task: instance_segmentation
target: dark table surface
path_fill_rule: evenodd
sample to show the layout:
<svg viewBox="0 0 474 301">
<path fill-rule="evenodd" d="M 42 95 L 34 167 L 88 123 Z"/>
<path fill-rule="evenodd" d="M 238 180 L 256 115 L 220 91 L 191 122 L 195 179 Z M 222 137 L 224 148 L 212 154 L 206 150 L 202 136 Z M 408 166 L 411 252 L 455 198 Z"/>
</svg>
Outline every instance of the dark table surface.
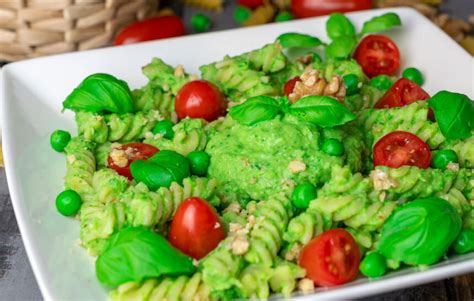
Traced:
<svg viewBox="0 0 474 301">
<path fill-rule="evenodd" d="M 4 171 L 1 168 L 0 173 L 0 300 L 17 301 L 43 300 L 30 266 L 18 228 L 12 207 Z M 441 301 L 450 300 L 474 300 L 474 273 L 467 275 L 448 279 L 424 285 L 406 289 L 364 299 L 365 300 L 384 300 L 388 301 L 401 300 L 437 300 Z M 442 7 L 442 11 L 467 19 L 469 15 L 474 14 L 474 0 L 445 0 Z M 233 8 L 230 4 L 222 14 L 208 13 L 216 24 L 214 30 L 236 27 L 232 17 Z M 189 22 L 189 18 L 199 10 L 177 8 L 178 12 Z"/>
</svg>

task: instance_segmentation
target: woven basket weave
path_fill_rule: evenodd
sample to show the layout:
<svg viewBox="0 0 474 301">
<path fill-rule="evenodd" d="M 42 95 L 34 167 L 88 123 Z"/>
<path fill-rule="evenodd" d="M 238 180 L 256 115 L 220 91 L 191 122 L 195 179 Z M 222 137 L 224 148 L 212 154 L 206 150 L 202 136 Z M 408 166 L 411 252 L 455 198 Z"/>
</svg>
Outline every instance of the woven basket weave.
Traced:
<svg viewBox="0 0 474 301">
<path fill-rule="evenodd" d="M 95 48 L 109 45 L 118 31 L 125 26 L 135 21 L 140 20 L 153 14 L 156 10 L 159 0 L 0 0 L 0 60 L 12 61 L 52 54 Z"/>
</svg>

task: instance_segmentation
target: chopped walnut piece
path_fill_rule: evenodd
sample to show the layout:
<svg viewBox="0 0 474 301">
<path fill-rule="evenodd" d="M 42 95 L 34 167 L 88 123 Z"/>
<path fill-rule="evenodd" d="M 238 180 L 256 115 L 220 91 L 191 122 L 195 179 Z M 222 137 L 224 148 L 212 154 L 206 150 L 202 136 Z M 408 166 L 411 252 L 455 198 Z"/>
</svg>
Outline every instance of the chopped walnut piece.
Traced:
<svg viewBox="0 0 474 301">
<path fill-rule="evenodd" d="M 305 70 L 305 71 L 300 77 L 301 81 L 296 82 L 293 91 L 289 95 L 289 100 L 293 103 L 297 101 L 303 97 L 311 95 L 321 95 L 334 97 L 340 101 L 343 101 L 346 94 L 345 86 L 342 78 L 338 75 L 334 75 L 329 82 L 322 76 L 319 70 L 315 70 L 310 67 Z"/>
<path fill-rule="evenodd" d="M 314 283 L 311 279 L 305 278 L 304 278 L 299 281 L 298 282 L 297 286 L 299 291 L 300 291 L 304 294 L 308 294 L 313 292 L 314 290 Z"/>
<path fill-rule="evenodd" d="M 249 248 L 249 244 L 248 240 L 245 237 L 239 236 L 232 241 L 231 248 L 233 254 L 236 255 L 241 255 L 245 254 L 248 250 Z"/>
<path fill-rule="evenodd" d="M 299 173 L 307 169 L 305 163 L 299 160 L 294 160 L 289 163 L 288 168 L 292 173 Z"/>
<path fill-rule="evenodd" d="M 123 150 L 119 149 L 112 149 L 110 156 L 115 165 L 122 168 L 127 166 L 128 164 L 128 157 L 127 153 Z"/>
<path fill-rule="evenodd" d="M 398 185 L 397 181 L 389 176 L 388 173 L 382 170 L 374 170 L 370 173 L 370 177 L 373 181 L 374 186 L 375 190 L 386 190 L 392 187 L 397 187 Z"/>
</svg>

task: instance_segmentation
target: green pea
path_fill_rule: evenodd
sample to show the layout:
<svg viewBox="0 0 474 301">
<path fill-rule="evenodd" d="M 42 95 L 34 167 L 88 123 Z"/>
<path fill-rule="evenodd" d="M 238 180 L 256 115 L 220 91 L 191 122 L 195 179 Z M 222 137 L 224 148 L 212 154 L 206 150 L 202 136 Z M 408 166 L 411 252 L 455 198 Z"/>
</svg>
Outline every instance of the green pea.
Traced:
<svg viewBox="0 0 474 301">
<path fill-rule="evenodd" d="M 235 9 L 234 14 L 234 19 L 238 24 L 242 24 L 251 16 L 252 12 L 249 8 L 243 6 L 239 6 Z"/>
<path fill-rule="evenodd" d="M 389 76 L 385 75 L 380 75 L 375 77 L 370 80 L 370 86 L 374 87 L 382 91 L 388 90 L 393 84 L 393 82 L 391 78 Z"/>
<path fill-rule="evenodd" d="M 357 75 L 353 74 L 348 74 L 343 77 L 344 82 L 346 89 L 346 95 L 349 96 L 357 94 L 360 90 L 360 86 L 359 85 L 360 83 L 358 78 Z"/>
<path fill-rule="evenodd" d="M 152 131 L 154 135 L 159 134 L 163 136 L 163 137 L 167 139 L 171 139 L 174 137 L 174 133 L 173 128 L 174 124 L 172 121 L 168 120 L 162 120 L 157 123 L 156 124 Z"/>
<path fill-rule="evenodd" d="M 454 242 L 452 246 L 454 250 L 457 254 L 464 254 L 469 252 L 474 251 L 474 230 L 469 229 L 465 228 L 466 229 L 462 229 L 460 233 Z"/>
<path fill-rule="evenodd" d="M 81 198 L 77 192 L 73 190 L 66 190 L 57 195 L 55 203 L 56 203 L 56 207 L 59 213 L 65 216 L 72 216 L 77 214 L 80 208 L 82 203 Z"/>
<path fill-rule="evenodd" d="M 416 68 L 408 68 L 404 70 L 402 74 L 402 77 L 410 80 L 416 83 L 421 86 L 424 84 L 424 79 L 422 73 Z"/>
<path fill-rule="evenodd" d="M 385 257 L 378 253 L 379 252 L 374 252 L 366 255 L 364 259 L 361 261 L 359 269 L 363 275 L 373 278 L 374 277 L 378 277 L 382 276 L 386 273 L 387 269 L 387 265 Z"/>
<path fill-rule="evenodd" d="M 435 151 L 432 161 L 432 167 L 439 169 L 446 169 L 449 163 L 457 163 L 459 162 L 457 154 L 452 150 L 440 150 L 436 152 Z"/>
<path fill-rule="evenodd" d="M 203 151 L 194 151 L 188 154 L 188 159 L 190 162 L 191 170 L 192 174 L 199 176 L 204 176 L 208 173 L 207 172 L 210 162 L 210 158 L 209 154 Z"/>
<path fill-rule="evenodd" d="M 317 191 L 315 186 L 309 183 L 304 183 L 297 186 L 296 186 L 292 194 L 291 198 L 294 205 L 296 207 L 300 209 L 304 209 L 308 208 L 309 204 L 312 200 L 316 199 L 317 195 Z"/>
<path fill-rule="evenodd" d="M 325 140 L 322 146 L 322 150 L 327 154 L 333 156 L 342 156 L 344 153 L 344 146 L 339 140 L 330 138 Z"/>
<path fill-rule="evenodd" d="M 294 18 L 293 14 L 291 12 L 283 11 L 282 11 L 275 17 L 275 21 L 278 22 L 283 22 L 293 20 Z"/>
<path fill-rule="evenodd" d="M 206 15 L 199 13 L 193 16 L 191 20 L 191 24 L 194 30 L 199 33 L 209 31 L 210 28 L 212 24 L 211 20 Z"/>
<path fill-rule="evenodd" d="M 50 142 L 51 146 L 55 151 L 59 152 L 63 152 L 65 148 L 71 139 L 71 135 L 69 132 L 61 130 L 56 130 L 51 134 L 50 138 Z"/>
</svg>

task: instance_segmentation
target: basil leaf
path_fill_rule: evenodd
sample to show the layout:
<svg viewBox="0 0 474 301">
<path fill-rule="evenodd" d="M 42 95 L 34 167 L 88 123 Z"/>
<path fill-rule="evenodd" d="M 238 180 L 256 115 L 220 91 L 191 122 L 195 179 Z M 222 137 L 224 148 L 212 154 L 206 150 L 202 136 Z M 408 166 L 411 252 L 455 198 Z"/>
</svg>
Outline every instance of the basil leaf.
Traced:
<svg viewBox="0 0 474 301">
<path fill-rule="evenodd" d="M 462 223 L 461 218 L 454 207 L 446 200 L 435 197 L 415 200 L 399 207 L 389 218 L 383 225 L 382 233 L 380 243 L 378 249 L 385 257 L 412 265 L 419 265 L 423 264 L 427 265 L 436 263 L 444 254 L 456 238 L 461 229 Z"/>
<path fill-rule="evenodd" d="M 345 59 L 349 57 L 352 53 L 357 44 L 357 39 L 353 36 L 343 36 L 334 40 L 327 46 L 325 50 L 326 58 L 341 59 Z"/>
<path fill-rule="evenodd" d="M 130 170 L 133 177 L 137 182 L 142 182 L 151 190 L 156 190 L 162 187 L 170 187 L 172 182 L 176 182 L 182 184 L 183 179 L 190 176 L 190 168 L 189 161 L 183 156 L 173 151 L 163 150 L 150 157 L 147 161 L 139 160 L 131 163 Z"/>
<path fill-rule="evenodd" d="M 195 272 L 195 268 L 192 262 L 192 258 L 188 257 L 172 247 L 167 240 L 160 235 L 150 230 L 140 227 L 135 228 L 126 228 L 113 235 L 107 243 L 102 254 L 98 258 L 95 265 L 96 269 L 96 275 L 100 282 L 106 285 L 113 286 L 117 286 L 126 282 L 135 282 L 154 277 L 158 277 L 164 275 L 176 276 L 181 275 L 189 275 Z"/>
<path fill-rule="evenodd" d="M 69 94 L 63 103 L 63 108 L 75 111 L 102 112 L 106 111 L 120 114 L 132 112 L 134 107 L 133 105 L 132 94 L 126 82 L 118 79 L 112 75 L 99 73 L 88 76 L 82 81 L 79 86 L 75 88 L 71 94 Z"/>
<path fill-rule="evenodd" d="M 433 110 L 440 129 L 444 136 L 448 139 L 462 139 L 470 137 L 474 128 L 474 102 L 465 95 L 446 91 L 440 91 L 428 100 L 428 104 Z"/>
<path fill-rule="evenodd" d="M 321 127 L 332 127 L 344 124 L 355 119 L 355 117 L 351 112 L 335 99 L 327 96 L 307 96 L 295 102 L 290 108 L 289 113 L 302 120 L 315 124 Z"/>
<path fill-rule="evenodd" d="M 230 116 L 241 124 L 246 125 L 253 125 L 257 123 L 273 119 L 281 112 L 281 108 L 277 100 L 271 97 L 265 96 L 257 96 L 249 99 L 243 103 L 239 105 L 230 108 L 229 111 Z"/>
<path fill-rule="evenodd" d="M 294 33 L 287 33 L 280 35 L 277 39 L 277 40 L 283 48 L 306 48 L 315 47 L 321 45 L 322 45 L 322 41 L 319 39 L 315 37 L 306 34 Z"/>
<path fill-rule="evenodd" d="M 364 23 L 361 33 L 362 34 L 372 33 L 387 30 L 393 27 L 402 25 L 401 24 L 401 20 L 399 16 L 397 14 L 393 13 L 387 13 L 380 16 L 375 17 L 368 21 Z"/>
<path fill-rule="evenodd" d="M 354 26 L 348 18 L 344 15 L 340 13 L 332 13 L 329 18 L 326 25 L 327 34 L 332 41 L 340 37 L 345 36 L 355 36 L 356 32 Z"/>
</svg>

